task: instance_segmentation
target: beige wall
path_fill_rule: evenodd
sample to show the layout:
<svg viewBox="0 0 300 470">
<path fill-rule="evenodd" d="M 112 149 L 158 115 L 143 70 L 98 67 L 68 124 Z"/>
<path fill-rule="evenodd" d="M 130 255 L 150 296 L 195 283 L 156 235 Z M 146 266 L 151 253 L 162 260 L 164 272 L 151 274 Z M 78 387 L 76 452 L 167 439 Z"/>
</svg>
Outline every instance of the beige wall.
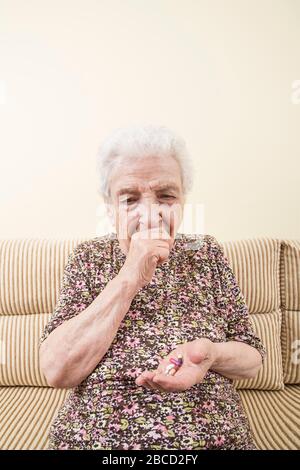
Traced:
<svg viewBox="0 0 300 470">
<path fill-rule="evenodd" d="M 205 205 L 205 231 L 225 240 L 265 236 L 300 238 L 300 95 L 297 82 L 300 78 L 300 0 L 294 0 L 104 0 L 0 0 L 0 161 L 0 238 L 43 237 L 94 237 L 100 227 L 97 209 L 100 199 L 96 192 L 95 156 L 99 143 L 113 128 L 139 122 L 166 125 L 176 130 L 185 138 L 196 165 L 195 186 L 188 202 Z"/>
</svg>

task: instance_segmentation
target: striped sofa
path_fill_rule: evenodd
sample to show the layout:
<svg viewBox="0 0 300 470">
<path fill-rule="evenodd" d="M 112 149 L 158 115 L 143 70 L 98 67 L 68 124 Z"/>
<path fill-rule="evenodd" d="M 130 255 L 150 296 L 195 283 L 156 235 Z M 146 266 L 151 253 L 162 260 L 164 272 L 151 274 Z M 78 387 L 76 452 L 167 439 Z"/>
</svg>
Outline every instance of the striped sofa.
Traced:
<svg viewBox="0 0 300 470">
<path fill-rule="evenodd" d="M 38 341 L 58 299 L 64 269 L 69 255 L 78 243 L 87 239 L 60 240 L 19 239 L 0 241 L 0 449 L 47 449 L 48 430 L 51 422 L 66 396 L 68 390 L 57 390 L 48 386 L 39 366 Z M 258 449 L 300 449 L 300 240 L 282 240 L 264 237 L 260 238 L 221 243 L 245 297 L 254 326 L 267 348 L 267 356 L 263 367 L 255 379 L 241 380 L 235 383 L 250 421 Z"/>
</svg>

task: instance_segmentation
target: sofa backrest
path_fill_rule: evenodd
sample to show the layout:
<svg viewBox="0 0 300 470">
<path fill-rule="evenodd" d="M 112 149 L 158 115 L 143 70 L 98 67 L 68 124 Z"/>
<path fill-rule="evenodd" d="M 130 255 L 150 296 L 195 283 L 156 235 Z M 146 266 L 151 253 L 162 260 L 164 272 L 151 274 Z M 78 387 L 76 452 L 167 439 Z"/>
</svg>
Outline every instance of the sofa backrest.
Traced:
<svg viewBox="0 0 300 470">
<path fill-rule="evenodd" d="M 299 365 L 296 360 L 300 329 L 300 273 L 300 241 L 282 241 L 271 238 L 259 238 L 221 243 L 246 300 L 255 331 L 261 338 L 267 349 L 267 355 L 263 367 L 255 379 L 241 380 L 235 382 L 237 388 L 253 388 L 265 390 L 283 389 L 284 383 L 300 383 Z M 62 240 L 36 239 L 0 240 L 0 385 L 48 386 L 39 366 L 38 344 L 44 328 L 54 309 L 59 296 L 64 268 L 68 257 L 76 245 L 87 238 Z"/>
<path fill-rule="evenodd" d="M 0 385 L 47 386 L 46 380 L 40 369 L 38 344 L 44 328 L 50 317 L 58 298 L 64 269 L 69 254 L 82 239 L 64 240 L 36 239 L 0 240 Z"/>
<path fill-rule="evenodd" d="M 280 271 L 281 293 L 281 303 L 283 319 L 282 324 L 282 346 L 283 364 L 284 382 L 287 384 L 300 384 L 300 240 L 283 240 L 281 247 L 281 267 Z"/>
<path fill-rule="evenodd" d="M 255 332 L 261 339 L 267 350 L 267 354 L 262 368 L 254 379 L 235 380 L 236 388 L 241 389 L 279 390 L 284 388 L 281 343 L 281 325 L 282 319 L 280 289 L 280 264 L 281 244 L 280 240 L 269 238 L 257 238 L 226 243 L 222 244 L 227 258 L 237 279 L 249 310 L 250 316 Z"/>
</svg>

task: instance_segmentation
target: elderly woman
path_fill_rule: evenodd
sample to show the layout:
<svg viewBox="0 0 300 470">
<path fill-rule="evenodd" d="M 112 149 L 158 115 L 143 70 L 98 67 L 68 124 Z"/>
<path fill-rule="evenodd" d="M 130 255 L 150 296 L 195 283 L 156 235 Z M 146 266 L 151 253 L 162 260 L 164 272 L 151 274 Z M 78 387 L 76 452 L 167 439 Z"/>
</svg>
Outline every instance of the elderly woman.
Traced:
<svg viewBox="0 0 300 470">
<path fill-rule="evenodd" d="M 267 351 L 253 330 L 244 298 L 221 246 L 212 235 L 186 235 L 177 233 L 182 217 L 186 194 L 192 184 L 188 152 L 182 139 L 165 127 L 144 126 L 116 130 L 103 144 L 97 157 L 101 180 L 100 189 L 116 229 L 114 233 L 79 243 L 70 255 L 65 269 L 59 301 L 40 341 L 41 366 L 49 385 L 58 388 L 72 388 L 50 427 L 49 449 L 255 449 L 253 438 L 238 392 L 234 388 L 233 379 L 255 377 L 261 366 Z"/>
</svg>

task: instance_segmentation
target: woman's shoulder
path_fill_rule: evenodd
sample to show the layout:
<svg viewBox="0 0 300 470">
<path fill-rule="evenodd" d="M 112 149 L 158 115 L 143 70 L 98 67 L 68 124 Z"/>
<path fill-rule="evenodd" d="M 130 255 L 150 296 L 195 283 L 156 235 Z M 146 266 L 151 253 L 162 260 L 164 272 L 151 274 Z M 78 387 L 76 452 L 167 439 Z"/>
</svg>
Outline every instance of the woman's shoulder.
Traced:
<svg viewBox="0 0 300 470">
<path fill-rule="evenodd" d="M 92 238 L 86 239 L 78 243 L 73 250 L 70 255 L 72 257 L 83 260 L 94 258 L 101 257 L 105 254 L 110 255 L 111 253 L 111 248 L 113 243 L 116 238 L 114 234 L 108 233 L 110 234 L 100 236 L 96 236 Z"/>
<path fill-rule="evenodd" d="M 217 251 L 222 250 L 222 246 L 214 235 L 205 233 L 205 234 L 194 233 L 192 234 L 180 233 L 176 235 L 176 243 L 181 246 L 185 248 L 185 249 L 199 251 L 197 250 L 213 252 Z"/>
</svg>

